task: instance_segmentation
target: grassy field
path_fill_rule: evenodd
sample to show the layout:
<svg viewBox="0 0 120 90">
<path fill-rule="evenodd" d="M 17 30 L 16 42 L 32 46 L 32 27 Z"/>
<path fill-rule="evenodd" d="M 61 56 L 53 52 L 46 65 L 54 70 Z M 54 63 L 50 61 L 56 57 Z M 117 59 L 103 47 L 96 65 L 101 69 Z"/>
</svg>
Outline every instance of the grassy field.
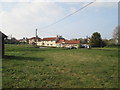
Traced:
<svg viewBox="0 0 120 90">
<path fill-rule="evenodd" d="M 4 59 L 3 60 L 3 88 L 42 88 L 92 88 L 117 88 L 118 78 L 118 53 L 117 49 L 113 50 L 106 50 L 102 49 L 102 50 L 93 49 L 87 50 L 89 49 L 73 49 L 53 48 L 33 48 L 32 46 L 24 45 L 6 45 L 5 54 L 6 55 Z"/>
</svg>

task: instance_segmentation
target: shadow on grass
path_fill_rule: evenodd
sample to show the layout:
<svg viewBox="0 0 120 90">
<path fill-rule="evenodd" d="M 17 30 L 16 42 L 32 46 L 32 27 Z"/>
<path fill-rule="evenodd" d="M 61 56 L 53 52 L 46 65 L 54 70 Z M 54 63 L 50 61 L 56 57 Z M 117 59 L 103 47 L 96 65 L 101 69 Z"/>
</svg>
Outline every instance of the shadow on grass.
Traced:
<svg viewBox="0 0 120 90">
<path fill-rule="evenodd" d="M 27 57 L 17 56 L 9 55 L 5 55 L 3 59 L 4 60 L 22 60 L 27 61 L 25 60 L 36 61 L 44 61 L 44 58 L 39 57 L 41 58 L 31 57 Z"/>
</svg>

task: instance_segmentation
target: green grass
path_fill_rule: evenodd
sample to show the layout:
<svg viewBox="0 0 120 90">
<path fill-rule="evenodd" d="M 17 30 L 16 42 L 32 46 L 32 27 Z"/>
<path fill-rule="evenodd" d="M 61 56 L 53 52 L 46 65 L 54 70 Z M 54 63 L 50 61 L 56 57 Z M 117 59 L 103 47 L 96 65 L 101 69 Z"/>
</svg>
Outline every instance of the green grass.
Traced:
<svg viewBox="0 0 120 90">
<path fill-rule="evenodd" d="M 92 88 L 117 88 L 118 74 L 118 51 L 116 50 L 109 50 L 81 49 L 71 49 L 71 50 L 60 48 L 33 48 L 32 46 L 26 45 L 6 45 L 5 54 L 6 55 L 4 59 L 3 60 L 3 88 L 42 88 Z"/>
<path fill-rule="evenodd" d="M 105 50 L 116 50 L 120 49 L 120 47 L 104 47 L 102 48 L 92 48 L 92 49 Z"/>
</svg>

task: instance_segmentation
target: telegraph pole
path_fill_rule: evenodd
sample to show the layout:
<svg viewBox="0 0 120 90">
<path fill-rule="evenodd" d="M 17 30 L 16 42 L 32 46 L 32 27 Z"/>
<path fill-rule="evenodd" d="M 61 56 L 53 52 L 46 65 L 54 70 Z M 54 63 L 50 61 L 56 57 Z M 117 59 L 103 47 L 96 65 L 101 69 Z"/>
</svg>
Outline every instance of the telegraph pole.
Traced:
<svg viewBox="0 0 120 90">
<path fill-rule="evenodd" d="M 36 29 L 36 37 L 35 42 L 37 47 L 37 45 L 38 36 L 37 33 L 37 27 Z"/>
<path fill-rule="evenodd" d="M 38 37 L 37 32 L 37 27 L 36 30 L 36 39 Z"/>
</svg>

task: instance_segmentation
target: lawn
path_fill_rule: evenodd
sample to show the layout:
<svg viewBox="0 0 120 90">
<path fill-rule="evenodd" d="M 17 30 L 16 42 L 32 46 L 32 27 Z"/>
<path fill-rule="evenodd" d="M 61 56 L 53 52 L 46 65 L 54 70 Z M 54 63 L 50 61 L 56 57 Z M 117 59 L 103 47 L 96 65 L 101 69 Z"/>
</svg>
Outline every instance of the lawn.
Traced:
<svg viewBox="0 0 120 90">
<path fill-rule="evenodd" d="M 35 48 L 29 45 L 5 45 L 6 49 L 5 50 L 5 55 L 6 55 L 2 62 L 3 66 L 3 88 L 42 88 L 92 88 L 116 88 L 118 87 L 117 82 L 118 84 L 118 51 L 117 49 L 113 50 L 108 50 L 101 49 L 103 50 L 91 49 L 74 49 L 54 48 Z"/>
</svg>

